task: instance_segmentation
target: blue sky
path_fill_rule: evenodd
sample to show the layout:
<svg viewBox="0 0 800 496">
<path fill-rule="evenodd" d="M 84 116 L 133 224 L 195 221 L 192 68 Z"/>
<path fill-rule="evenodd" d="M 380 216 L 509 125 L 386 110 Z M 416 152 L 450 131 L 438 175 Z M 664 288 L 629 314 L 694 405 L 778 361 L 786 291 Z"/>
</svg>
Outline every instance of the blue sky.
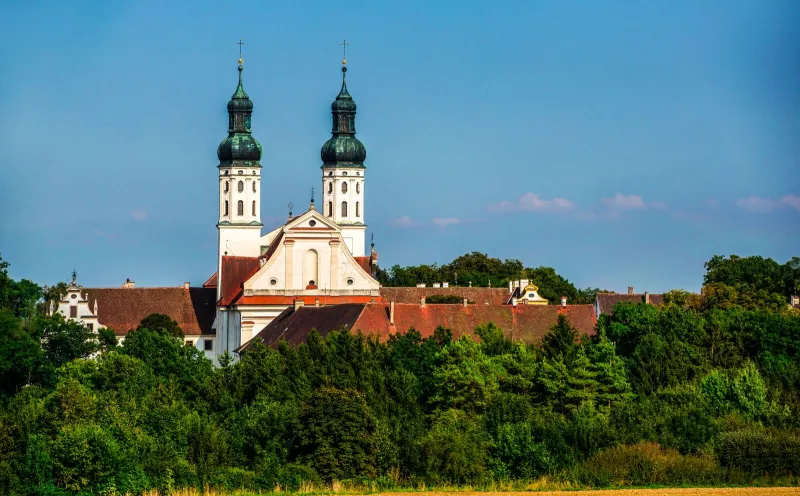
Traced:
<svg viewBox="0 0 800 496">
<path fill-rule="evenodd" d="M 216 255 L 216 147 L 226 134 L 226 104 L 236 85 L 237 40 L 245 39 L 245 86 L 254 103 L 253 132 L 263 145 L 262 217 L 270 227 L 285 219 L 288 201 L 304 207 L 311 187 L 320 185 L 320 147 L 330 134 L 330 103 L 340 88 L 340 39 L 348 38 L 348 87 L 358 104 L 357 130 L 368 151 L 365 215 L 383 266 L 444 262 L 474 249 L 501 258 L 519 258 L 528 266 L 550 265 L 578 286 L 659 291 L 675 288 L 699 290 L 705 261 L 715 254 L 765 255 L 783 262 L 800 251 L 800 3 L 791 0 L 747 1 L 478 2 L 465 0 L 382 2 L 5 2 L 0 11 L 5 24 L 0 34 L 0 204 L 0 255 L 12 264 L 11 275 L 50 284 L 65 279 L 74 268 L 85 286 L 118 286 L 128 277 L 143 285 L 201 284 L 214 270 Z"/>
</svg>

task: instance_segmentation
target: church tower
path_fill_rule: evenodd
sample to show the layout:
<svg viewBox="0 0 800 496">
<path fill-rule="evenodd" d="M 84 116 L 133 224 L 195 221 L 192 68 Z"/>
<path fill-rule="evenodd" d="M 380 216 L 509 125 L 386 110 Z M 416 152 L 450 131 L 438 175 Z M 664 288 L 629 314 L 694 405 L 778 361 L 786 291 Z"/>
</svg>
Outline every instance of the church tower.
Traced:
<svg viewBox="0 0 800 496">
<path fill-rule="evenodd" d="M 222 256 L 240 256 L 255 257 L 260 254 L 260 236 L 262 225 L 260 218 L 261 164 L 262 148 L 259 142 L 251 135 L 251 117 L 253 105 L 242 85 L 243 60 L 239 58 L 238 63 L 239 81 L 236 90 L 227 105 L 229 117 L 228 135 L 220 144 L 217 151 L 219 162 L 218 168 L 219 176 L 218 261 L 218 274 L 221 274 Z M 218 281 L 218 291 L 222 288 Z"/>
<path fill-rule="evenodd" d="M 355 136 L 355 126 L 356 104 L 346 88 L 346 59 L 343 59 L 342 76 L 343 80 L 340 92 L 331 106 L 333 121 L 332 136 L 321 148 L 323 197 L 322 208 L 323 214 L 333 219 L 342 229 L 342 235 L 346 245 L 353 256 L 360 257 L 365 255 L 365 234 L 366 230 L 364 201 L 365 181 L 365 168 L 366 148 Z"/>
</svg>

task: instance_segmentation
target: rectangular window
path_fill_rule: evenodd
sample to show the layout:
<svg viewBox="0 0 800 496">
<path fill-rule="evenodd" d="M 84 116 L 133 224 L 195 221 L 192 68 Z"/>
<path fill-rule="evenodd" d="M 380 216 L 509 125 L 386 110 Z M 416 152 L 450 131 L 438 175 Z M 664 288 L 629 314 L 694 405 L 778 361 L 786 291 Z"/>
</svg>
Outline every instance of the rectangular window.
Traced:
<svg viewBox="0 0 800 496">
<path fill-rule="evenodd" d="M 70 306 L 70 318 L 77 318 L 77 306 Z"/>
<path fill-rule="evenodd" d="M 88 323 L 87 325 L 86 323 L 86 328 L 87 326 L 88 330 L 93 331 L 94 329 L 93 325 L 92 323 Z"/>
<path fill-rule="evenodd" d="M 212 351 L 213 349 L 213 340 L 211 339 L 208 339 L 204 340 L 204 350 L 207 351 Z"/>
<path fill-rule="evenodd" d="M 185 341 L 185 346 L 190 347 L 194 346 L 192 342 L 193 341 Z"/>
</svg>

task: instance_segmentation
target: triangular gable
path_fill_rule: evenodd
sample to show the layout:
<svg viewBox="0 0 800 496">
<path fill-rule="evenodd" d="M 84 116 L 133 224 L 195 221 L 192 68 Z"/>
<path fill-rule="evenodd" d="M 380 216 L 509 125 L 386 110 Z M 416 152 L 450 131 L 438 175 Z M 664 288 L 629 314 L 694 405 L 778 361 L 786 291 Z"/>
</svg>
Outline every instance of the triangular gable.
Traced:
<svg viewBox="0 0 800 496">
<path fill-rule="evenodd" d="M 340 226 L 331 219 L 327 217 L 315 210 L 308 210 L 307 212 L 293 219 L 284 226 L 284 232 L 295 230 L 307 230 L 311 229 L 316 230 L 326 230 L 338 232 L 342 232 Z M 310 220 L 315 220 L 318 224 L 314 226 L 308 226 Z"/>
</svg>

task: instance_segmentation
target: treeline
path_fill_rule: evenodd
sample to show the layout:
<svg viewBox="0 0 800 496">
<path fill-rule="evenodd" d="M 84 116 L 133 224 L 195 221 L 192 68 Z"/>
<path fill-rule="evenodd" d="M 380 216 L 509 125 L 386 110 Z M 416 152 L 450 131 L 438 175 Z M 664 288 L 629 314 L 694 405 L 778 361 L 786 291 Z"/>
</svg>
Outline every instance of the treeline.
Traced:
<svg viewBox="0 0 800 496">
<path fill-rule="evenodd" d="M 571 282 L 555 272 L 554 268 L 546 267 L 526 268 L 521 261 L 514 259 L 499 260 L 478 252 L 473 252 L 459 257 L 449 263 L 440 266 L 436 264 L 403 267 L 396 265 L 387 270 L 377 269 L 377 280 L 385 287 L 413 287 L 420 283 L 424 283 L 430 286 L 434 283 L 448 282 L 450 285 L 484 287 L 507 287 L 510 280 L 528 279 L 540 288 L 540 294 L 552 304 L 559 304 L 561 296 L 567 296 L 570 303 L 575 304 L 593 303 L 595 295 L 600 290 L 596 288 L 577 289 Z"/>
<path fill-rule="evenodd" d="M 536 347 L 512 342 L 495 325 L 480 326 L 473 335 L 456 339 L 444 328 L 425 338 L 412 329 L 383 343 L 357 333 L 335 332 L 323 338 L 312 332 L 308 342 L 294 348 L 283 342 L 277 349 L 255 346 L 236 363 L 225 356 L 217 369 L 196 348 L 184 346 L 176 323 L 163 316 L 150 316 L 117 347 L 108 335 L 96 341 L 84 327 L 40 314 L 41 289 L 20 298 L 19 284 L 0 271 L 0 493 L 16 495 L 120 494 L 193 487 L 264 490 L 289 490 L 340 483 L 378 489 L 458 484 L 485 487 L 498 482 L 521 485 L 543 476 L 574 485 L 797 484 L 800 467 L 800 315 L 785 303 L 773 309 L 747 309 L 734 298 L 694 302 L 678 291 L 665 306 L 622 304 L 599 320 L 596 335 L 580 337 L 563 316 Z M 713 281 L 715 268 L 710 267 L 706 279 L 724 289 L 725 282 Z"/>
</svg>

